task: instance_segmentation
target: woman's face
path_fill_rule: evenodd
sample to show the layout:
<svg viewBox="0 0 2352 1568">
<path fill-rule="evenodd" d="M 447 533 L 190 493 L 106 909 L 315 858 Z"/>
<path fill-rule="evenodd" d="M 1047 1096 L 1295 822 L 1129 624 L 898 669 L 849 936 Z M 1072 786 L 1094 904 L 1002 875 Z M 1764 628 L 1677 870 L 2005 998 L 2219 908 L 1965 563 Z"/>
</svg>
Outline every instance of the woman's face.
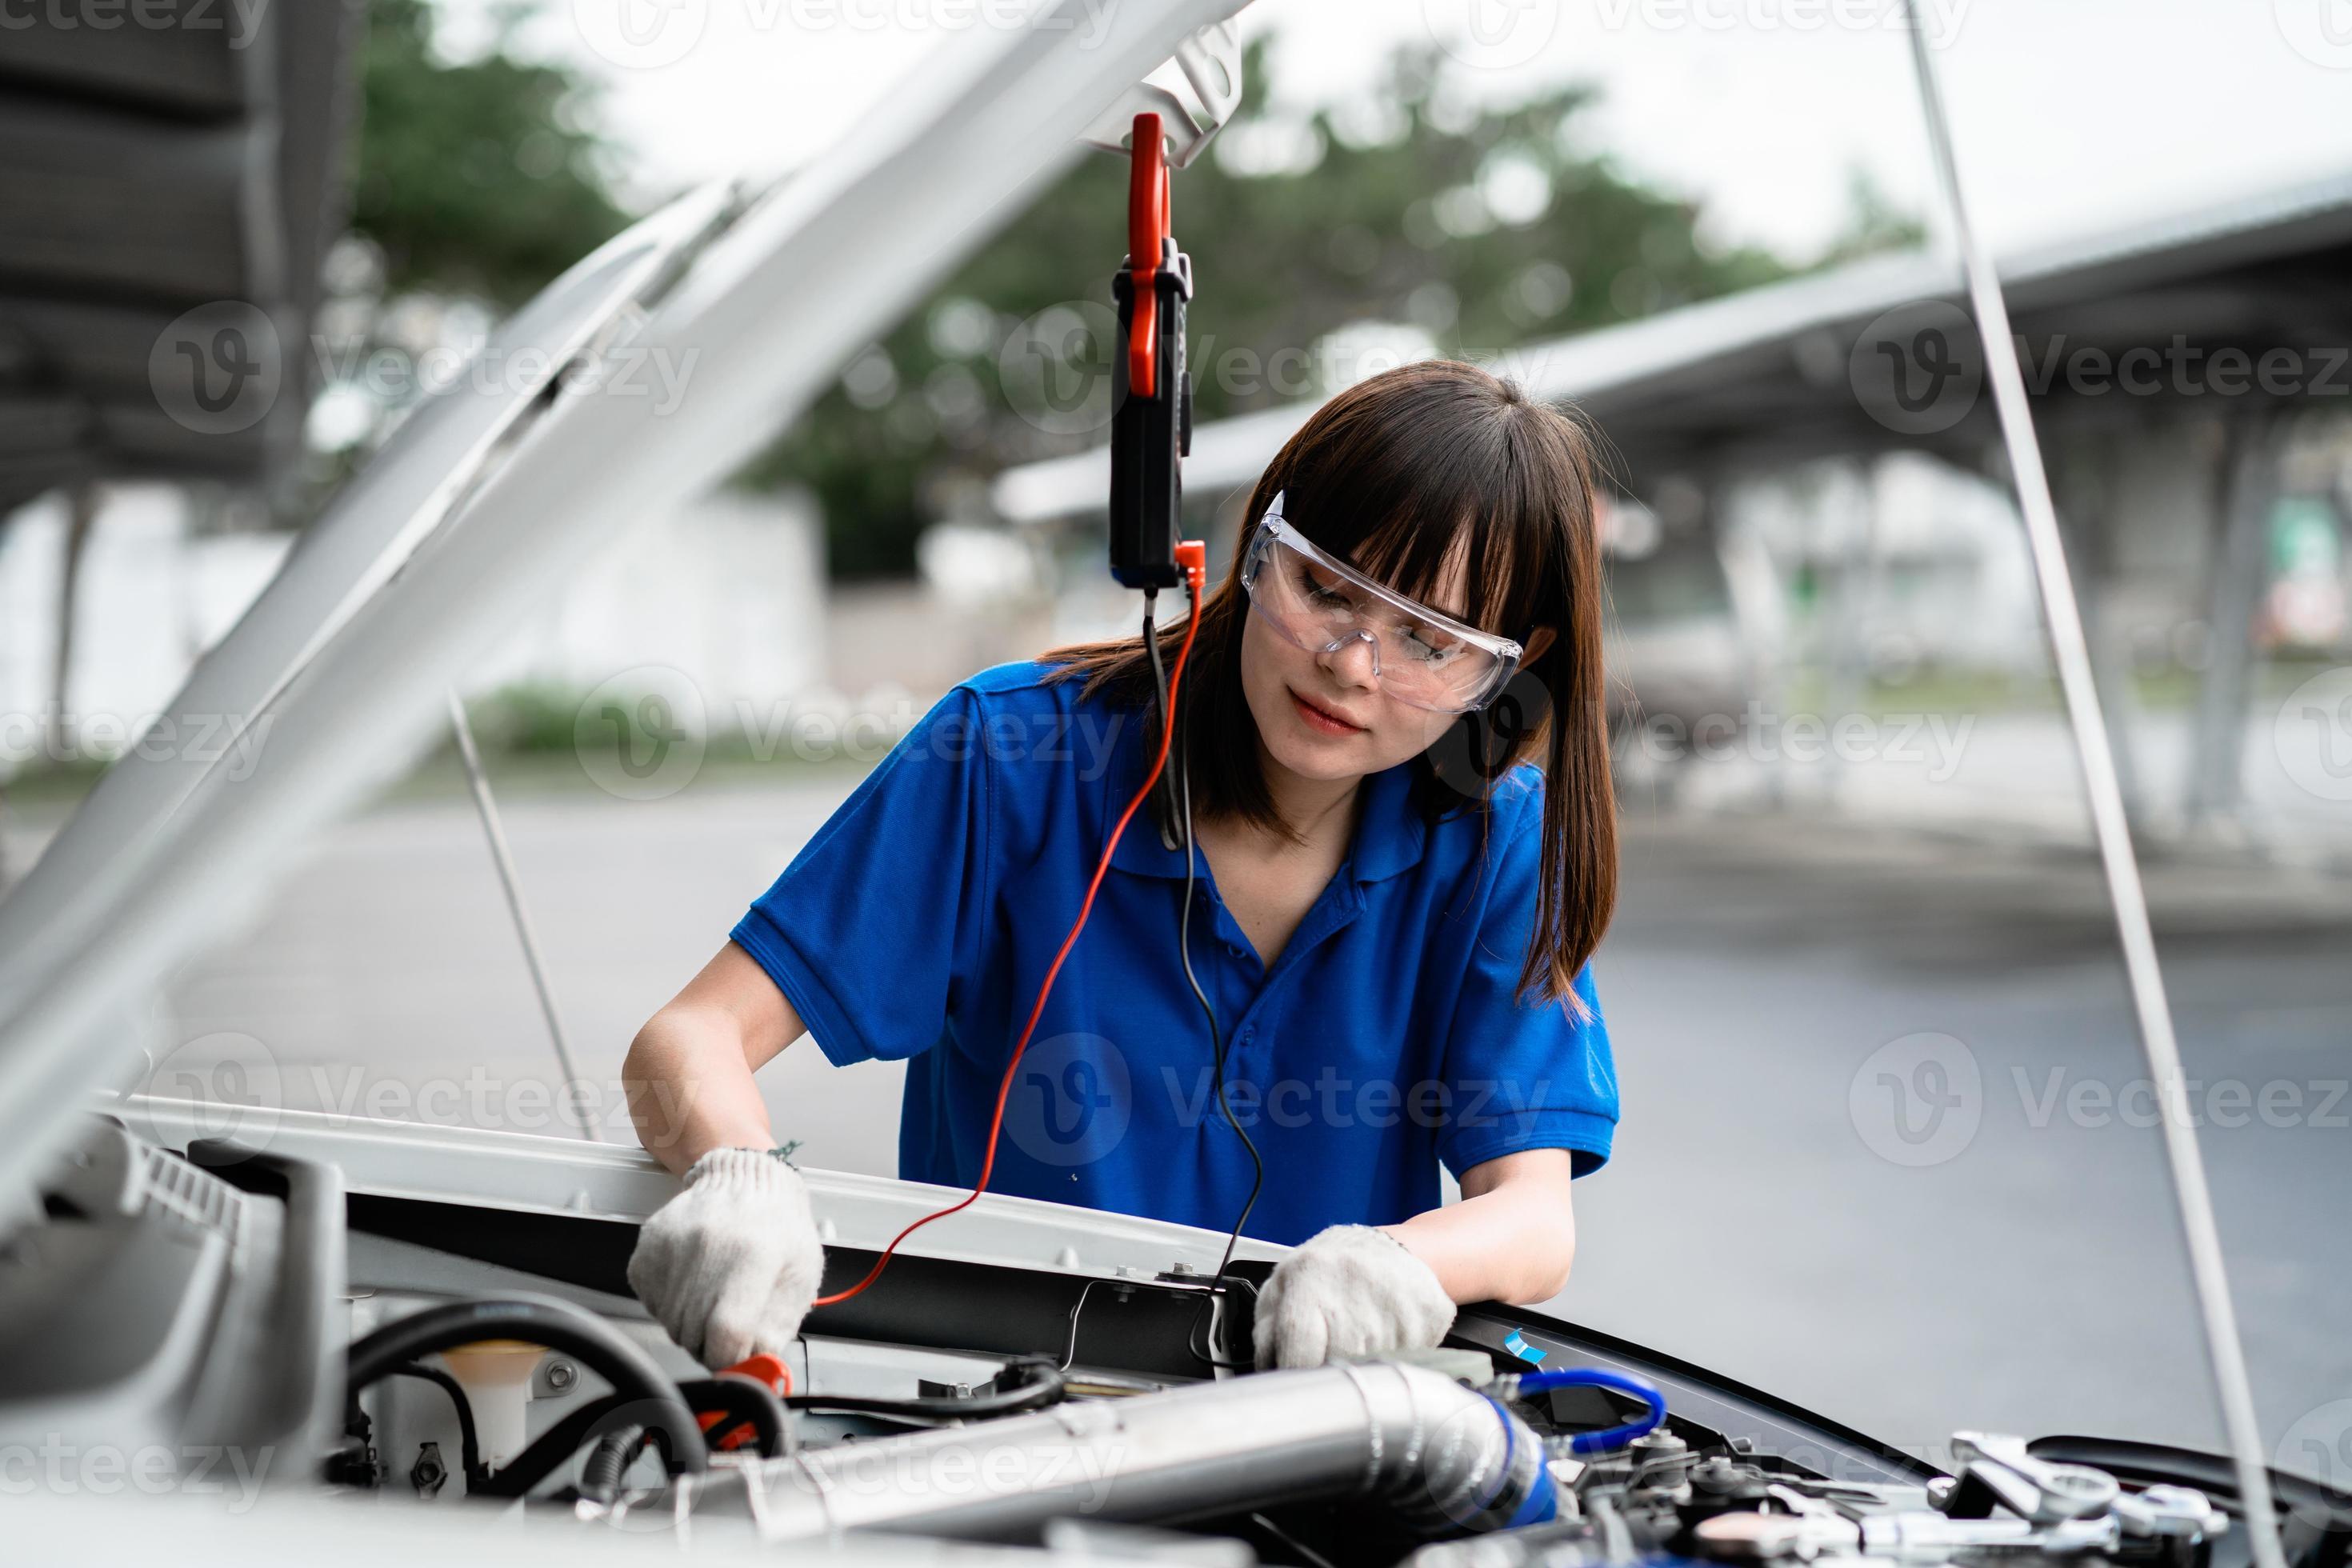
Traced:
<svg viewBox="0 0 2352 1568">
<path fill-rule="evenodd" d="M 1244 613 L 1241 663 L 1242 685 L 1263 742 L 1275 763 L 1303 778 L 1333 781 L 1381 772 L 1429 749 L 1458 717 L 1415 707 L 1389 697 L 1374 676 L 1372 647 L 1361 638 L 1349 639 L 1338 650 L 1318 654 L 1302 649 L 1274 630 L 1259 614 Z M 1450 565 L 1441 589 L 1429 602 L 1442 611 L 1459 614 L 1465 572 L 1458 560 Z"/>
</svg>

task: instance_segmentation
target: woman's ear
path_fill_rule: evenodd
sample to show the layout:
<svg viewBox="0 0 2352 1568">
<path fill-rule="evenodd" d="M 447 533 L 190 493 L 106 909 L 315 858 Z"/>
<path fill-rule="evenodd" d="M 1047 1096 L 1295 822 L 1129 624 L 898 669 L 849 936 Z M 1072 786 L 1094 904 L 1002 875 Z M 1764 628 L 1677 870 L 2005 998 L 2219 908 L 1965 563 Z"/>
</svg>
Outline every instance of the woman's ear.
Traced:
<svg viewBox="0 0 2352 1568">
<path fill-rule="evenodd" d="M 1538 626 L 1530 635 L 1526 644 L 1520 661 L 1520 667 L 1525 668 L 1534 663 L 1551 645 L 1555 638 L 1554 630 L 1549 626 Z"/>
</svg>

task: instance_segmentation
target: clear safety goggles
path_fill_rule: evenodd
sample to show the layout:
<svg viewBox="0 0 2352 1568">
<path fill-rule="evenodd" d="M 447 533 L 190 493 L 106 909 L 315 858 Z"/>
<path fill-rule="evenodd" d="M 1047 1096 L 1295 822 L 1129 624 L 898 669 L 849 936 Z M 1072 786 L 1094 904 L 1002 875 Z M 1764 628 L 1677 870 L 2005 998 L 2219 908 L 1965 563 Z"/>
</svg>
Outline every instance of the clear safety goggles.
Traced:
<svg viewBox="0 0 2352 1568">
<path fill-rule="evenodd" d="M 1320 551 L 1285 520 L 1277 493 L 1250 541 L 1239 574 L 1252 608 L 1286 639 L 1313 654 L 1341 650 L 1353 639 L 1370 647 L 1375 678 L 1387 694 L 1412 706 L 1441 712 L 1467 712 L 1486 707 L 1507 682 L 1524 652 L 1517 642 L 1469 626 L 1400 595 Z"/>
</svg>

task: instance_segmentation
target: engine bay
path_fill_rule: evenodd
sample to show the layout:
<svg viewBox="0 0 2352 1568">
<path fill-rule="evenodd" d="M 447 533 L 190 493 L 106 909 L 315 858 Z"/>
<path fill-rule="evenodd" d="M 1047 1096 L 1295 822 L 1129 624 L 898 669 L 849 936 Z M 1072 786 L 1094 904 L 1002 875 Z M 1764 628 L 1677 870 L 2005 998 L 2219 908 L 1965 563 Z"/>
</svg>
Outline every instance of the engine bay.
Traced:
<svg viewBox="0 0 2352 1568">
<path fill-rule="evenodd" d="M 1245 1260 L 1223 1289 L 1190 1267 L 1097 1273 L 908 1254 L 877 1289 L 814 1314 L 790 1352 L 714 1374 L 692 1362 L 628 1296 L 624 1273 L 635 1226 L 614 1218 L 347 1188 L 335 1164 L 215 1139 L 169 1149 L 100 1118 L 0 1254 L 0 1445 L 135 1448 L 180 1486 L 205 1476 L 332 1498 L 340 1508 L 512 1511 L 593 1530 L 816 1550 L 847 1533 L 1026 1545 L 1099 1558 L 1225 1552 L 1235 1563 L 1580 1564 L 1648 1560 L 1959 1563 L 2026 1555 L 2179 1568 L 2234 1568 L 2246 1558 L 2227 1468 L 2212 1458 L 2125 1445 L 1956 1433 L 1944 1468 L 1656 1354 L 1513 1308 L 1464 1308 L 1444 1347 L 1418 1355 L 1288 1371 L 1250 1371 L 1248 1293 L 1269 1266 Z M 2299 1568 L 2337 1568 L 2352 1538 L 2346 1500 L 2282 1475 L 2283 1521 Z M 864 1270 L 873 1253 L 829 1247 L 829 1276 Z"/>
</svg>

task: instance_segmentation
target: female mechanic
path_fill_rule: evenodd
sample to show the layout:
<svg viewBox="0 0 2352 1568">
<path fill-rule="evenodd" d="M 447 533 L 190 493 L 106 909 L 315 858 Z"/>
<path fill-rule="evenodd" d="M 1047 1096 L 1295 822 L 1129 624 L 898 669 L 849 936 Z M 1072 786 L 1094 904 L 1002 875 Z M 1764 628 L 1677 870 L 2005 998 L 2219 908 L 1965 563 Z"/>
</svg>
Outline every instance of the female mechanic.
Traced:
<svg viewBox="0 0 2352 1568">
<path fill-rule="evenodd" d="M 1606 1161 L 1619 1109 L 1612 1058 L 1587 966 L 1615 900 L 1616 854 L 1603 701 L 1594 457 L 1576 422 L 1474 366 L 1427 361 L 1364 380 L 1319 408 L 1257 481 L 1224 579 L 1207 593 L 1178 695 L 1177 747 L 1198 846 L 1189 901 L 1181 824 L 1149 801 L 1132 818 L 1016 1068 L 988 1188 L 1230 1231 L 1297 1245 L 1259 1293 L 1253 1320 L 1259 1363 L 1288 1366 L 1437 1344 L 1462 1301 L 1538 1302 L 1565 1287 L 1575 1249 L 1570 1183 Z M 683 1347 L 715 1367 L 789 1344 L 817 1292 L 824 1259 L 804 1184 L 776 1143 L 753 1073 L 806 1031 L 831 1062 L 908 1058 L 898 1162 L 902 1178 L 970 1188 L 981 1178 L 1006 1064 L 1116 824 L 1158 755 L 1154 670 L 1140 634 L 985 670 L 950 690 L 898 744 L 741 918 L 726 946 L 636 1036 L 624 1069 L 640 1140 L 686 1184 L 645 1226 L 628 1272 L 637 1294 Z M 1527 733 L 1480 730 L 1507 683 L 1513 709 L 1549 715 Z M 1503 766 L 1461 767 L 1474 745 L 1503 748 Z M 1460 1202 L 1441 1204 L 1440 1163 L 1459 1178 Z M 1165 664 L 1181 645 L 1182 625 L 1158 630 Z"/>
</svg>

